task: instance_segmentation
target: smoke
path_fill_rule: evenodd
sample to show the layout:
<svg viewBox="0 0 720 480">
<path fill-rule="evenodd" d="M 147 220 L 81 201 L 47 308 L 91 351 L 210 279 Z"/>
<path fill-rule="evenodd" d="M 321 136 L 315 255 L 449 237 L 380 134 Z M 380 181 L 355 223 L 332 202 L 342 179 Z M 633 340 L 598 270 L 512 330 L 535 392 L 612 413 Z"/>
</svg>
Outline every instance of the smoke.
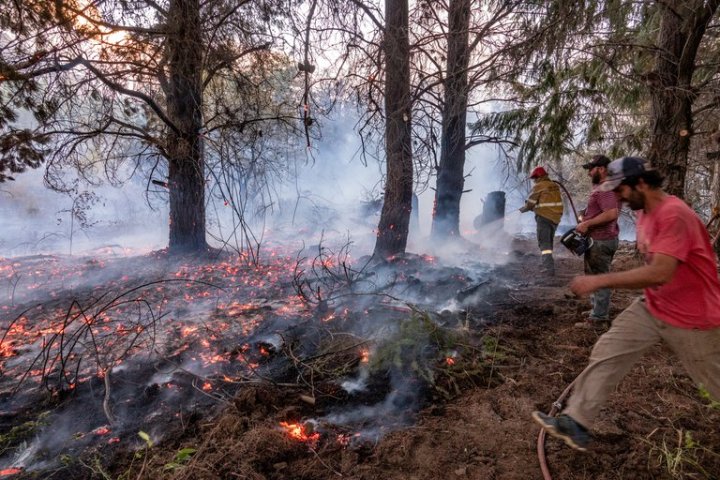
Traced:
<svg viewBox="0 0 720 480">
<path fill-rule="evenodd" d="M 108 322 L 107 336 L 126 326 L 118 319 L 138 314 L 132 309 L 111 311 L 104 317 L 87 308 L 91 299 L 126 291 L 143 284 L 170 278 L 177 283 L 130 305 L 150 305 L 158 320 L 152 338 L 152 349 L 136 352 L 119 365 L 105 358 L 111 380 L 112 406 L 117 423 L 112 433 L 126 442 L 145 424 L 151 425 L 164 415 L 175 416 L 169 409 L 201 410 L 214 402 L 217 385 L 233 391 L 224 378 L 245 378 L 248 369 L 270 376 L 272 351 L 279 351 L 287 330 L 307 321 L 289 301 L 277 306 L 264 299 L 286 298 L 292 279 L 288 258 L 277 258 L 285 270 L 243 271 L 238 265 L 184 266 L 182 261 L 136 255 L 163 248 L 168 241 L 166 193 L 161 188 L 152 196 L 154 210 L 145 202 L 147 185 L 141 177 L 122 186 L 85 186 L 68 195 L 50 191 L 42 184 L 42 171 L 20 174 L 16 182 L 3 185 L 2 211 L 7 227 L 0 232 L 0 255 L 8 257 L 52 252 L 54 256 L 7 260 L 2 265 L 5 280 L 3 300 L 14 307 L 38 301 L 77 299 L 89 318 Z M 461 231 L 467 241 L 437 246 L 429 241 L 434 190 L 425 190 L 418 198 L 418 224 L 411 232 L 408 254 L 401 264 L 373 264 L 362 270 L 375 242 L 382 173 L 380 165 L 363 165 L 358 155 L 360 142 L 347 126 L 354 122 L 341 118 L 313 148 L 313 157 L 300 151 L 288 156 L 291 166 L 290 180 L 273 183 L 265 208 L 249 212 L 248 222 L 259 238 L 271 245 L 286 245 L 285 254 L 305 244 L 304 254 L 309 262 L 325 248 L 331 252 L 349 252 L 355 277 L 350 291 L 337 291 L 318 274 L 309 291 L 320 292 L 330 312 L 342 320 L 344 308 L 362 313 L 351 326 L 359 336 L 379 343 L 397 332 L 398 321 L 413 314 L 409 305 L 435 313 L 443 309 L 460 310 L 465 303 L 483 298 L 481 288 L 458 300 L 458 290 L 482 282 L 491 267 L 508 261 L 509 238 L 533 220 L 510 212 L 502 221 L 475 229 L 474 219 L 483 212 L 483 203 L 491 191 L 507 190 L 507 212 L 513 211 L 522 203 L 523 191 L 510 185 L 495 152 L 489 148 L 473 148 L 468 157 L 469 175 L 461 206 Z M 423 399 L 422 384 L 412 372 L 393 367 L 387 372 L 388 392 L 349 410 L 332 411 L 322 422 L 359 425 L 362 439 L 376 439 L 387 430 L 409 424 Z M 108 422 L 103 411 L 104 383 L 91 372 L 82 372 L 89 376 L 75 392 L 79 401 L 54 414 L 37 440 L 41 448 L 70 442 L 80 432 L 84 442 L 98 440 L 89 433 Z M 350 396 L 362 397 L 374 381 L 366 365 L 338 383 Z M 213 232 L 233 231 L 228 209 L 209 208 Z M 18 365 L 37 354 L 44 340 L 42 335 L 17 358 Z M 45 319 L 63 320 L 69 305 L 59 304 Z M 222 286 L 224 290 L 200 289 L 195 279 Z M 79 203 L 84 191 L 92 191 L 98 200 Z M 3 462 L 26 466 L 24 458 L 3 458 Z M 159 439 L 162 426 L 148 427 L 148 431 Z M 430 342 L 420 335 L 416 340 L 420 350 Z M 330 263 L 343 273 L 341 261 Z M 342 247 L 351 241 L 350 251 Z M 76 215 L 79 206 L 84 216 Z"/>
<path fill-rule="evenodd" d="M 128 182 L 121 187 L 83 185 L 79 183 L 76 192 L 62 193 L 51 190 L 43 184 L 43 170 L 30 170 L 17 176 L 17 180 L 0 185 L 1 204 L 0 209 L 4 225 L 0 233 L 0 256 L 9 257 L 38 254 L 65 254 L 84 255 L 97 253 L 115 255 L 141 254 L 162 248 L 167 245 L 167 209 L 161 202 L 154 210 L 145 203 L 145 186 L 138 180 Z M 88 194 L 94 197 L 90 200 L 86 199 Z"/>
<path fill-rule="evenodd" d="M 36 170 L 17 175 L 17 181 L 0 185 L 0 212 L 3 216 L 4 227 L 0 233 L 0 256 L 9 257 L 42 253 L 53 254 L 93 255 L 103 253 L 114 255 L 143 254 L 167 246 L 168 224 L 167 192 L 163 187 L 152 184 L 140 173 L 120 186 L 89 185 L 78 180 L 74 193 L 57 193 L 43 185 L 43 171 Z M 302 241 L 312 244 L 328 238 L 351 237 L 357 252 L 368 253 L 373 249 L 380 212 L 382 193 L 383 162 L 362 163 L 360 138 L 351 130 L 356 118 L 342 111 L 323 125 L 323 137 L 314 141 L 309 151 L 301 145 L 286 150 L 287 173 L 271 179 L 262 198 L 249 198 L 244 218 L 256 239 L 279 244 Z M 487 251 L 505 248 L 505 239 L 477 231 L 473 225 L 474 219 L 483 212 L 483 203 L 489 192 L 500 190 L 507 191 L 507 212 L 515 211 L 522 203 L 528 186 L 514 183 L 513 176 L 492 146 L 478 146 L 468 151 L 466 166 L 468 173 L 461 203 L 460 231 L 463 236 L 473 241 L 481 239 Z M 434 190 L 427 188 L 418 194 L 417 223 L 411 222 L 408 250 L 418 253 L 433 251 L 429 238 L 431 230 Z M 228 206 L 209 195 L 207 212 L 210 243 L 217 247 L 238 232 Z M 533 231 L 533 220 L 529 214 L 518 220 L 504 223 L 507 234 Z M 118 172 L 117 177 L 130 177 L 129 170 Z M 94 195 L 91 202 L 82 196 L 86 193 Z"/>
</svg>

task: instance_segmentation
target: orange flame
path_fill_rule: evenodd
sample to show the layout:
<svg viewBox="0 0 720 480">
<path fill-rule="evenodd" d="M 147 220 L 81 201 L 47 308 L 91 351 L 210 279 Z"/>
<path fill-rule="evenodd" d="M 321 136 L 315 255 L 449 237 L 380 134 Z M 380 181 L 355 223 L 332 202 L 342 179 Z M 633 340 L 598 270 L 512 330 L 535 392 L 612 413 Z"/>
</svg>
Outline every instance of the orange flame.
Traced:
<svg viewBox="0 0 720 480">
<path fill-rule="evenodd" d="M 362 349 L 360 353 L 361 359 L 361 363 L 369 363 L 369 350 L 365 349 Z"/>
<path fill-rule="evenodd" d="M 317 432 L 308 434 L 305 424 L 297 423 L 280 422 L 280 425 L 286 432 L 291 438 L 304 442 L 314 443 L 318 441 L 321 435 Z"/>
</svg>

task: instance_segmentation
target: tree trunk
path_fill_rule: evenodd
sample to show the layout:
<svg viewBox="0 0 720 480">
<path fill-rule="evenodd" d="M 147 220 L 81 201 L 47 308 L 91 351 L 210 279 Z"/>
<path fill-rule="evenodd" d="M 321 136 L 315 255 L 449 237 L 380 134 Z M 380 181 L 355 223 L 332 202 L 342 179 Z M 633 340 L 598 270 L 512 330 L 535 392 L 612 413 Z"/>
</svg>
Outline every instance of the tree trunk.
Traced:
<svg viewBox="0 0 720 480">
<path fill-rule="evenodd" d="M 205 232 L 204 144 L 200 135 L 202 124 L 202 37 L 199 0 L 170 0 L 168 23 L 173 33 L 168 36 L 166 50 L 168 65 L 167 107 L 170 120 L 178 127 L 180 133 L 171 133 L 168 138 L 169 165 L 168 180 L 170 203 L 169 249 L 171 253 L 206 250 L 207 246 Z"/>
<path fill-rule="evenodd" d="M 673 0 L 668 2 L 658 2 L 662 17 L 658 37 L 655 70 L 650 79 L 650 85 L 652 104 L 651 115 L 653 123 L 651 146 L 648 155 L 649 161 L 666 176 L 665 189 L 670 194 L 684 197 L 686 171 L 693 127 L 692 106 L 696 96 L 692 84 L 698 49 L 708 24 L 718 7 L 718 0 L 704 1 Z"/>
<path fill-rule="evenodd" d="M 470 0 L 451 0 L 449 6 L 449 21 L 447 67 L 447 76 L 445 80 L 445 94 L 442 117 L 441 155 L 438 170 L 432 228 L 432 240 L 440 240 L 460 235 L 459 226 L 460 204 L 464 186 L 464 176 L 466 133 L 466 120 L 468 85 L 469 50 L 468 37 L 470 13 Z"/>
<path fill-rule="evenodd" d="M 410 81 L 409 65 L 408 0 L 385 0 L 386 25 L 384 42 L 386 66 L 385 106 L 386 120 L 385 132 L 386 152 L 386 177 L 384 201 L 378 228 L 378 234 L 374 254 L 385 258 L 404 252 L 406 248 L 412 198 L 413 167 L 412 162 Z"/>
</svg>

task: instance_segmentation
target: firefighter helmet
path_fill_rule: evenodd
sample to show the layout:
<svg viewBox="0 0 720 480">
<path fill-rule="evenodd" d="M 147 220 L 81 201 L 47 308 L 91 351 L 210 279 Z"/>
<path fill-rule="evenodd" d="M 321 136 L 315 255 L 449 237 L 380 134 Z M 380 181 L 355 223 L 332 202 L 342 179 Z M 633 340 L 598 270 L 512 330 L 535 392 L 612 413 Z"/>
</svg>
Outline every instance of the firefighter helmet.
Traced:
<svg viewBox="0 0 720 480">
<path fill-rule="evenodd" d="M 533 170 L 530 175 L 530 178 L 533 179 L 541 177 L 546 176 L 548 175 L 547 171 L 541 166 L 539 166 L 534 169 Z"/>
</svg>

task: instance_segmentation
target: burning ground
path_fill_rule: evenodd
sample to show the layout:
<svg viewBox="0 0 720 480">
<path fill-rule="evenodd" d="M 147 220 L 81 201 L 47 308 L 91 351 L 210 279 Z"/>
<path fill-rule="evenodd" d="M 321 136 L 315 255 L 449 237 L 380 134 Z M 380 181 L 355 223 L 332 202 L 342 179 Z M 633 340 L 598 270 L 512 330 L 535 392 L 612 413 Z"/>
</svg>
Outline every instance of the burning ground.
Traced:
<svg viewBox="0 0 720 480">
<path fill-rule="evenodd" d="M 588 304 L 567 294 L 567 281 L 582 268 L 580 260 L 565 255 L 559 259 L 559 277 L 548 281 L 536 275 L 539 260 L 530 241 L 515 240 L 503 264 L 478 262 L 478 249 L 458 256 L 457 266 L 447 266 L 432 256 L 407 255 L 382 264 L 351 258 L 347 245 L 334 251 L 319 246 L 299 256 L 276 253 L 256 264 L 247 259 L 213 256 L 203 259 L 170 259 L 161 253 L 140 257 L 73 260 L 45 256 L 3 260 L 0 266 L 7 301 L 2 305 L 0 474 L 9 478 L 341 478 L 542 478 L 536 453 L 537 429 L 528 418 L 532 409 L 546 410 L 583 367 L 598 333 L 573 328 Z M 717 478 L 720 471 L 720 411 L 699 393 L 665 349 L 659 346 L 631 373 L 602 415 L 591 455 L 573 452 L 552 439 L 547 440 L 548 463 L 554 478 Z M 615 312 L 629 302 L 631 294 L 615 293 Z M 632 252 L 626 250 L 616 264 L 632 264 Z"/>
</svg>

